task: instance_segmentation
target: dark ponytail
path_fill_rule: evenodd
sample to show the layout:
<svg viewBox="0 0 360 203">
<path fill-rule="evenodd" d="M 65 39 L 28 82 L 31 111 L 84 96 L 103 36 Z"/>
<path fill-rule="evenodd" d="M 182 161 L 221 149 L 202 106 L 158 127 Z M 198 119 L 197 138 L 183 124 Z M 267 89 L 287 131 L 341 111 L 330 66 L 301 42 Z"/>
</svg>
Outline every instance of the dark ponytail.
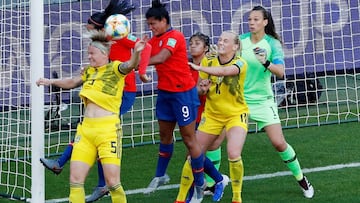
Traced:
<svg viewBox="0 0 360 203">
<path fill-rule="evenodd" d="M 88 24 L 90 24 L 94 25 L 94 28 L 98 30 L 102 29 L 103 28 L 107 18 L 112 15 L 115 14 L 119 14 L 126 15 L 132 11 L 136 9 L 135 5 L 129 3 L 128 0 L 120 0 L 122 1 L 116 0 L 111 0 L 108 5 L 103 12 L 98 12 L 93 14 L 88 20 Z"/>
</svg>

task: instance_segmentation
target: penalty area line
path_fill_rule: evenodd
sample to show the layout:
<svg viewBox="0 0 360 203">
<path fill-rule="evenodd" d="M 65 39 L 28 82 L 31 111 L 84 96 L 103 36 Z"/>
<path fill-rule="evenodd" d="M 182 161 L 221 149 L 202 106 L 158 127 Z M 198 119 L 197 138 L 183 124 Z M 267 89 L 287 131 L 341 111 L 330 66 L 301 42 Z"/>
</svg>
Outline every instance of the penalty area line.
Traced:
<svg viewBox="0 0 360 203">
<path fill-rule="evenodd" d="M 305 174 L 317 172 L 326 171 L 337 170 L 345 168 L 351 168 L 360 167 L 360 163 L 350 163 L 348 164 L 343 164 L 331 165 L 322 167 L 310 168 L 303 168 L 302 170 Z M 277 177 L 293 175 L 290 171 L 282 171 L 284 172 L 279 172 L 264 174 L 255 175 L 251 176 L 244 176 L 243 180 L 245 181 L 254 180 L 264 179 Z M 179 187 L 179 184 L 173 184 L 171 185 L 167 185 L 161 186 L 156 190 L 163 190 L 174 189 Z M 143 189 L 137 189 L 125 191 L 127 195 L 143 193 L 144 192 L 146 188 L 141 188 Z"/>
<path fill-rule="evenodd" d="M 360 163 L 358 162 L 354 162 L 356 163 L 341 164 L 331 165 L 322 167 L 310 168 L 303 168 L 302 170 L 305 174 L 317 172 L 326 171 L 337 170 L 347 168 L 353 168 L 360 167 Z M 290 171 L 281 171 L 283 172 L 279 172 L 264 174 L 262 174 L 250 176 L 244 176 L 243 180 L 245 181 L 254 180 L 264 179 L 277 177 L 286 176 L 292 175 Z M 126 195 L 130 195 L 143 193 L 144 192 L 146 188 L 143 188 L 139 189 L 129 190 L 125 191 Z M 179 184 L 170 184 L 172 185 L 167 185 L 161 186 L 156 190 L 166 190 L 179 188 Z M 60 199 L 55 199 L 44 201 L 47 203 L 54 203 L 67 202 L 69 198 L 62 198 Z"/>
</svg>

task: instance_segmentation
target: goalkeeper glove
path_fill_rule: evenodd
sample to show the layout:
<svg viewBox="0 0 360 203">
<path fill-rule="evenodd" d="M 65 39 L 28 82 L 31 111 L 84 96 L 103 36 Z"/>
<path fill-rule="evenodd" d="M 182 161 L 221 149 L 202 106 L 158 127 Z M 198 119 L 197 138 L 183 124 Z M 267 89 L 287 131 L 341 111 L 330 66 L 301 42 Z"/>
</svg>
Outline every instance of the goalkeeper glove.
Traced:
<svg viewBox="0 0 360 203">
<path fill-rule="evenodd" d="M 213 45 L 215 44 L 211 45 L 210 44 L 209 50 L 210 51 L 206 52 L 206 57 L 209 59 L 215 58 L 216 57 L 218 53 L 217 49 L 217 45 Z"/>
<path fill-rule="evenodd" d="M 253 49 L 255 56 L 260 63 L 264 66 L 265 70 L 264 73 L 267 70 L 270 65 L 270 61 L 268 60 L 267 59 L 267 51 L 264 49 L 262 49 L 258 47 L 254 48 L 256 49 Z"/>
</svg>

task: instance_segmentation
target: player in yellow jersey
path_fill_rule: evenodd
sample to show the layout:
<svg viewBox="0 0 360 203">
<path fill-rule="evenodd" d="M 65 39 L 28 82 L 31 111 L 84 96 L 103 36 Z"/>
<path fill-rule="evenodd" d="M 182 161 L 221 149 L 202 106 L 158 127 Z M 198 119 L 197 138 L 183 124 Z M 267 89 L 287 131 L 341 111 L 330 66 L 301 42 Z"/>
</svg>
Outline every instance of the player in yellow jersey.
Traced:
<svg viewBox="0 0 360 203">
<path fill-rule="evenodd" d="M 120 171 L 122 148 L 122 131 L 119 116 L 119 112 L 124 85 L 125 75 L 138 66 L 140 55 L 145 46 L 147 41 L 147 36 L 137 42 L 130 60 L 126 62 L 116 61 L 109 63 L 109 53 L 111 44 L 107 39 L 104 33 L 100 31 L 95 31 L 90 34 L 91 41 L 88 47 L 88 57 L 90 65 L 85 70 L 84 75 L 75 77 L 63 79 L 53 79 L 41 78 L 37 81 L 37 85 L 54 85 L 66 89 L 71 89 L 83 85 L 79 95 L 83 101 L 85 106 L 84 117 L 83 121 L 78 125 L 74 141 L 74 147 L 71 159 L 70 168 L 70 190 L 69 201 L 72 203 L 85 203 L 85 198 L 84 183 L 87 175 L 98 156 L 101 161 L 104 170 L 105 180 L 110 192 L 113 203 L 126 203 L 126 196 L 120 181 Z"/>
<path fill-rule="evenodd" d="M 241 157 L 242 150 L 245 140 L 248 128 L 248 116 L 249 112 L 248 107 L 245 101 L 244 92 L 244 84 L 246 73 L 247 65 L 246 61 L 241 58 L 238 53 L 241 48 L 241 45 L 236 33 L 229 31 L 224 31 L 220 36 L 218 42 L 218 56 L 211 59 L 202 60 L 201 67 L 190 62 L 189 65 L 194 69 L 200 71 L 200 78 L 198 82 L 198 92 L 202 95 L 206 94 L 207 96 L 205 107 L 198 129 L 196 137 L 204 152 L 208 149 L 222 132 L 225 128 L 227 143 L 227 150 L 230 172 L 230 176 L 233 194 L 232 202 L 241 202 L 241 193 L 243 174 L 243 165 Z M 216 183 L 213 197 L 213 201 L 220 201 L 226 182 L 223 177 L 223 180 Z M 205 170 L 208 168 L 206 159 L 204 165 Z"/>
</svg>

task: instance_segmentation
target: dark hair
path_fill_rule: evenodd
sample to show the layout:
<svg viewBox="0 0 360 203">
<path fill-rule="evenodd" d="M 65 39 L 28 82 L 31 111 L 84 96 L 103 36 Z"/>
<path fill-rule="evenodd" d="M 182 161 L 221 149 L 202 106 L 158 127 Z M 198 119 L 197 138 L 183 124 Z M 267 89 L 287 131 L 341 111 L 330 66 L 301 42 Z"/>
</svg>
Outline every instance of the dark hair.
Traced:
<svg viewBox="0 0 360 203">
<path fill-rule="evenodd" d="M 210 46 L 210 40 L 209 36 L 206 35 L 200 32 L 197 32 L 191 36 L 189 40 L 190 42 L 193 37 L 197 37 L 204 42 L 205 46 L 211 47 Z"/>
<path fill-rule="evenodd" d="M 121 0 L 123 1 L 115 0 L 111 0 L 108 5 L 103 12 L 98 12 L 93 14 L 88 20 L 88 24 L 90 24 L 94 25 L 94 28 L 98 30 L 102 29 L 103 28 L 107 18 L 112 15 L 115 14 L 119 14 L 126 15 L 132 11 L 136 9 L 135 5 L 129 3 L 128 0 Z"/>
<path fill-rule="evenodd" d="M 160 19 L 165 18 L 167 20 L 167 24 L 170 24 L 170 19 L 169 14 L 165 7 L 166 7 L 166 4 L 163 4 L 159 1 L 161 0 L 153 0 L 152 3 L 152 7 L 148 9 L 145 16 L 146 16 L 146 19 L 153 17 L 157 20 L 162 20 Z"/>
<path fill-rule="evenodd" d="M 276 32 L 276 31 L 273 19 L 270 11 L 268 11 L 264 8 L 261 6 L 256 6 L 250 11 L 261 11 L 265 20 L 266 18 L 268 21 L 268 23 L 265 27 L 265 33 L 270 35 L 281 42 L 282 44 L 282 41 L 280 37 Z"/>
<path fill-rule="evenodd" d="M 89 17 L 88 22 L 88 24 L 92 24 L 93 25 L 95 29 L 99 30 L 103 28 L 104 26 L 104 24 L 106 20 L 106 16 L 104 12 L 97 12 L 95 13 Z"/>
</svg>

